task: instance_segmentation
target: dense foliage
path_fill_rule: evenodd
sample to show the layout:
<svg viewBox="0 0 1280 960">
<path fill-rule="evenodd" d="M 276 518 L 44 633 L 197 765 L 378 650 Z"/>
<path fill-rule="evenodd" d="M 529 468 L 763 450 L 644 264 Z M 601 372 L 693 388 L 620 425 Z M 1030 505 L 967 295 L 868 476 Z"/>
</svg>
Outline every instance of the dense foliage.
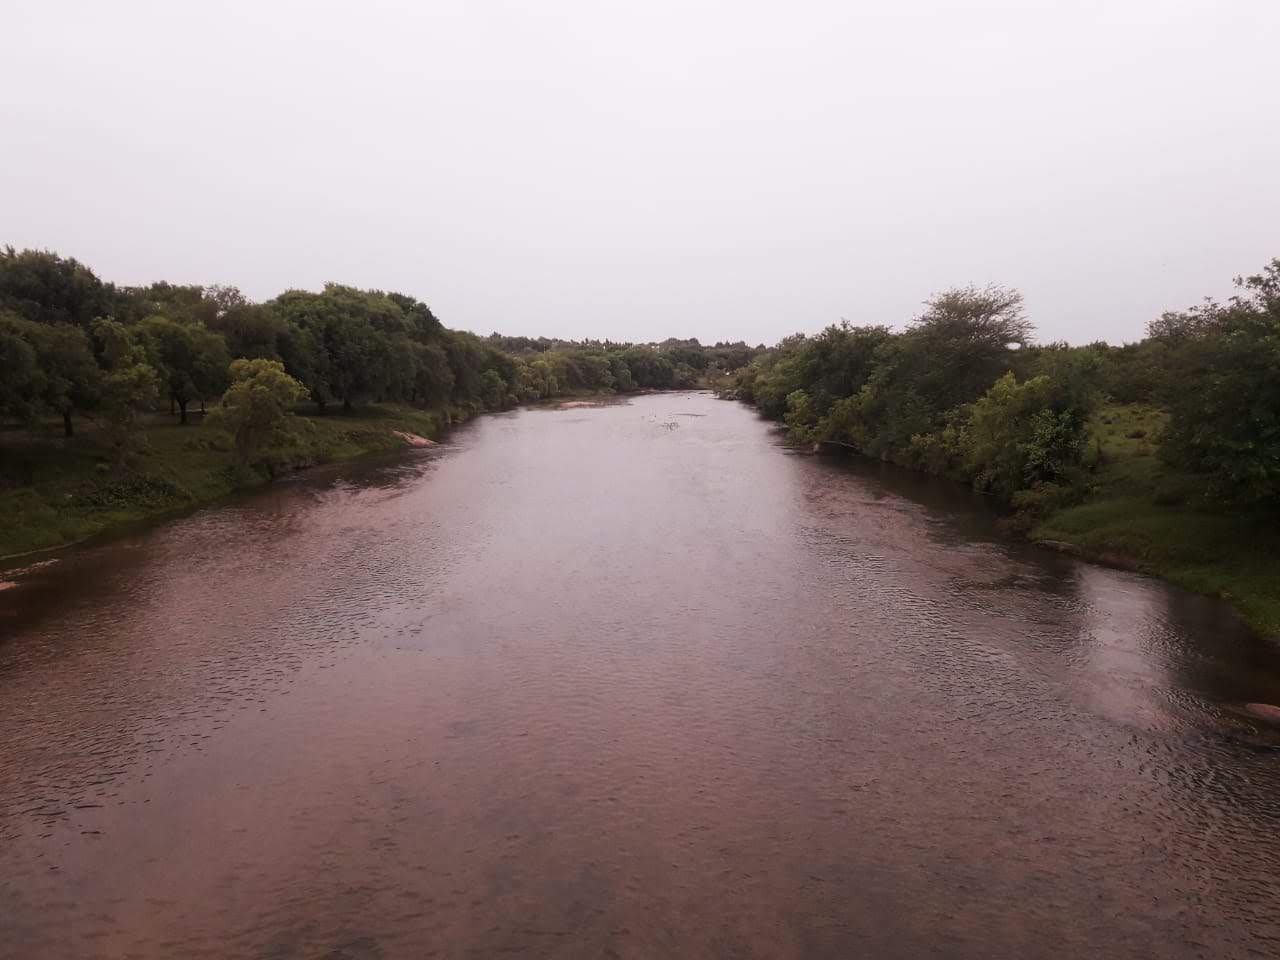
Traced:
<svg viewBox="0 0 1280 960">
<path fill-rule="evenodd" d="M 1167 314 L 1150 325 L 1147 338 L 1135 344 L 1035 345 L 1018 293 L 998 287 L 954 289 L 932 298 L 902 333 L 883 326 L 835 325 L 814 336 L 795 335 L 759 355 L 733 377 L 727 393 L 756 405 L 766 416 L 784 421 L 794 442 L 842 444 L 861 453 L 917 469 L 956 477 L 1035 512 L 1084 498 L 1102 453 L 1088 442 L 1088 420 L 1100 402 L 1149 404 L 1168 410 L 1168 430 L 1153 439 L 1166 463 L 1193 479 L 1193 492 L 1204 502 L 1280 505 L 1280 261 L 1273 261 L 1261 274 L 1236 280 L 1241 292 L 1224 305 L 1209 301 L 1187 312 Z"/>
<path fill-rule="evenodd" d="M 330 284 L 320 291 L 289 290 L 264 303 L 252 303 L 234 287 L 178 286 L 166 283 L 127 289 L 103 282 L 86 266 L 51 252 L 0 250 L 0 416 L 37 426 L 49 415 L 61 418 L 65 436 L 73 437 L 77 417 L 91 417 L 107 430 L 120 457 L 128 454 L 139 416 L 164 404 L 185 425 L 191 403 L 222 403 L 226 408 L 216 420 L 233 434 L 240 458 L 250 461 L 288 434 L 258 422 L 263 411 L 278 408 L 281 417 L 294 402 L 310 402 L 320 415 L 337 403 L 346 411 L 359 404 L 382 402 L 408 403 L 460 416 L 573 393 L 690 387 L 749 362 L 757 351 L 740 343 L 704 347 L 695 340 L 645 344 L 477 336 L 445 328 L 427 305 L 405 294 Z M 261 390 L 269 380 L 275 392 L 268 403 Z M 243 366 L 240 361 L 268 361 L 270 365 Z"/>
<path fill-rule="evenodd" d="M 239 457 L 248 462 L 290 435 L 279 420 L 298 402 L 316 411 L 387 401 L 434 409 L 451 418 L 579 392 L 677 388 L 713 383 L 785 423 L 796 443 L 836 443 L 880 459 L 965 480 L 1008 501 L 1042 509 L 1085 497 L 1102 453 L 1087 436 L 1090 416 L 1100 402 L 1150 405 L 1167 411 L 1167 425 L 1155 441 L 1164 463 L 1195 479 L 1194 493 L 1204 501 L 1276 505 L 1280 493 L 1280 260 L 1238 283 L 1239 293 L 1223 305 L 1212 301 L 1154 320 L 1144 340 L 1127 345 L 1036 345 L 1018 293 L 998 287 L 952 289 L 934 297 L 906 327 L 834 325 L 814 336 L 790 336 L 771 350 L 675 339 L 647 345 L 478 335 L 446 329 L 425 303 L 405 294 L 330 284 L 319 291 L 289 290 L 264 303 L 253 303 L 233 287 L 158 284 L 126 288 L 103 282 L 88 267 L 53 252 L 0 250 L 0 416 L 35 426 L 55 416 L 69 438 L 80 418 L 91 418 L 119 461 L 137 442 L 139 417 L 165 407 L 184 425 L 192 403 L 222 405 L 216 421 L 228 429 Z"/>
<path fill-rule="evenodd" d="M 259 358 L 251 360 L 241 358 L 230 365 L 231 384 L 214 414 L 216 423 L 232 435 L 239 464 L 248 465 L 264 450 L 288 447 L 296 437 L 292 407 L 305 398 L 306 390 L 297 380 L 289 376 L 278 361 Z"/>
<path fill-rule="evenodd" d="M 1240 292 L 1224 305 L 1210 301 L 1185 313 L 1165 315 L 1150 331 L 1169 357 L 1170 376 L 1163 385 L 1162 396 L 1172 416 L 1161 451 L 1166 459 L 1207 477 L 1215 494 L 1236 499 L 1280 502 L 1280 260 L 1275 260 L 1260 274 L 1236 280 Z"/>
</svg>

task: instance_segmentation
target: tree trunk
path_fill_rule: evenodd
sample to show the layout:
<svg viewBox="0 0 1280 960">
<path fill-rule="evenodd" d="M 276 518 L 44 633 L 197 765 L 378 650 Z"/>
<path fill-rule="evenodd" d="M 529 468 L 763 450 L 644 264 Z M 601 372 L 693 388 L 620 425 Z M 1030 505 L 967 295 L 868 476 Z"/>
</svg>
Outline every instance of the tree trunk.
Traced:
<svg viewBox="0 0 1280 960">
<path fill-rule="evenodd" d="M 317 400 L 318 415 L 323 417 L 326 413 L 326 402 L 322 400 Z"/>
<path fill-rule="evenodd" d="M 175 399 L 171 394 L 170 398 L 170 416 L 174 415 L 175 411 Z"/>
<path fill-rule="evenodd" d="M 352 405 L 351 400 L 349 396 L 344 396 L 343 401 L 343 408 L 344 412 L 350 412 Z"/>
<path fill-rule="evenodd" d="M 205 399 L 202 397 L 200 401 L 200 411 L 202 416 L 206 414 Z"/>
<path fill-rule="evenodd" d="M 73 435 L 73 426 L 71 409 L 68 408 L 63 411 L 64 436 L 70 439 Z"/>
<path fill-rule="evenodd" d="M 188 401 L 184 399 L 177 401 L 180 412 L 180 425 L 186 425 L 188 424 L 187 409 Z"/>
</svg>

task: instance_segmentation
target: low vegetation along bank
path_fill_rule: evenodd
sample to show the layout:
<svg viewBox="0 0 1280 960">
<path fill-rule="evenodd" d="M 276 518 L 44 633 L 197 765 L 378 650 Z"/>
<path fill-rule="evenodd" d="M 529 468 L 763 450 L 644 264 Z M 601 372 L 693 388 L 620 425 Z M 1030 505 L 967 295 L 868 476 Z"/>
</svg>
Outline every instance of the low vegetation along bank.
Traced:
<svg viewBox="0 0 1280 960">
<path fill-rule="evenodd" d="M 952 290 L 937 297 L 900 333 L 883 326 L 834 325 L 818 335 L 790 337 L 723 381 L 721 393 L 753 404 L 767 416 L 784 422 L 795 444 L 829 444 L 971 484 L 1008 505 L 1011 530 L 1083 556 L 1160 575 L 1182 586 L 1231 600 L 1260 631 L 1280 636 L 1280 260 L 1258 275 L 1237 279 L 1238 293 L 1225 304 L 1210 302 L 1153 320 L 1143 341 L 1122 346 L 1034 344 L 1018 293 L 1000 288 Z"/>
<path fill-rule="evenodd" d="M 70 441 L 53 436 L 53 424 L 42 435 L 10 428 L 0 435 L 5 455 L 0 476 L 0 514 L 6 521 L 0 533 L 0 559 L 72 543 L 204 504 L 265 482 L 280 471 L 392 452 L 407 447 L 397 431 L 433 439 L 442 435 L 447 419 L 443 413 L 396 405 L 380 405 L 323 417 L 299 414 L 292 425 L 297 435 L 287 451 L 277 451 L 270 465 L 247 466 L 237 460 L 232 439 L 196 414 L 185 427 L 166 414 L 148 414 L 138 419 L 135 449 L 123 464 L 115 464 L 111 440 L 90 422 Z"/>
</svg>

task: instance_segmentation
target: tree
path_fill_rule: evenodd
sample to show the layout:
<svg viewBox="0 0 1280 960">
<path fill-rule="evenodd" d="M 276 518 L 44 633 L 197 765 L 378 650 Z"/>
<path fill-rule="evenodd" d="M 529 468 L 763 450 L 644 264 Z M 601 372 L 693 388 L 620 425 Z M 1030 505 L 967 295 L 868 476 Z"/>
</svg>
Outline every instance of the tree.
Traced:
<svg viewBox="0 0 1280 960">
<path fill-rule="evenodd" d="M 482 388 L 481 375 L 485 365 L 486 353 L 478 338 L 473 335 L 455 331 L 445 339 L 444 347 L 454 379 L 452 394 L 453 401 L 462 406 L 471 406 L 480 401 Z"/>
<path fill-rule="evenodd" d="M 285 321 L 266 306 L 245 302 L 233 288 L 206 288 L 206 296 L 214 297 L 218 308 L 217 313 L 205 323 L 209 329 L 224 336 L 228 355 L 232 358 L 257 358 L 280 359 L 280 340 L 285 332 Z"/>
<path fill-rule="evenodd" d="M 24 250 L 18 253 L 11 245 L 0 249 L 0 309 L 7 309 L 29 320 L 47 324 L 72 323 L 87 330 L 96 318 L 112 314 L 118 298 L 114 287 L 101 281 L 89 268 L 70 258 L 63 258 L 49 251 Z"/>
<path fill-rule="evenodd" d="M 11 314 L 0 314 L 0 381 L 0 408 L 21 419 L 30 420 L 48 411 L 62 416 L 66 438 L 74 434 L 72 416 L 75 410 L 90 408 L 97 401 L 100 376 L 89 338 L 81 328 L 67 323 L 46 324 L 23 319 Z"/>
<path fill-rule="evenodd" d="M 161 281 L 135 291 L 135 308 L 144 311 L 143 317 L 159 316 L 186 323 L 206 323 L 215 318 L 219 309 L 216 301 L 206 298 L 206 288 L 196 285 L 177 285 Z"/>
<path fill-rule="evenodd" d="M 582 386 L 587 389 L 594 390 L 607 390 L 613 387 L 615 382 L 613 375 L 609 358 L 603 354 L 593 353 L 585 353 L 578 358 L 577 366 L 582 380 Z"/>
<path fill-rule="evenodd" d="M 95 361 L 89 336 L 81 328 L 68 324 L 41 325 L 32 323 L 31 338 L 41 375 L 38 394 L 41 405 L 62 417 L 65 438 L 74 435 L 73 418 L 74 411 L 92 408 L 99 400 L 101 374 Z"/>
<path fill-rule="evenodd" d="M 630 371 L 632 379 L 637 386 L 644 388 L 670 388 L 674 378 L 674 366 L 668 359 L 652 348 L 646 347 L 632 347 L 624 352 L 623 357 Z"/>
<path fill-rule="evenodd" d="M 106 427 L 106 432 L 118 465 L 141 441 L 137 423 L 140 413 L 156 401 L 161 380 L 154 368 L 147 363 L 145 351 L 127 327 L 115 320 L 99 319 L 93 323 L 93 333 L 104 372 L 101 381 L 101 407 Z"/>
<path fill-rule="evenodd" d="M 406 321 L 409 335 L 418 341 L 429 341 L 440 337 L 444 332 L 443 326 L 426 304 L 406 295 L 392 292 L 385 296 L 400 308 Z"/>
<path fill-rule="evenodd" d="M 406 337 L 412 328 L 397 301 L 377 291 L 366 292 L 338 284 L 327 284 L 323 292 L 287 291 L 270 304 L 278 317 L 304 333 L 300 338 L 289 335 L 292 342 L 281 345 L 280 352 L 290 372 L 305 383 L 322 410 L 330 398 L 341 399 L 346 410 L 357 401 L 378 396 L 392 387 L 392 339 Z"/>
<path fill-rule="evenodd" d="M 322 332 L 318 329 L 301 327 L 293 323 L 287 323 L 278 340 L 278 350 L 286 371 L 306 387 L 312 400 L 316 403 L 318 413 L 323 416 L 326 412 L 328 403 L 334 399 L 329 386 L 329 359 L 321 339 Z"/>
<path fill-rule="evenodd" d="M 513 384 L 513 389 L 519 401 L 533 401 L 550 397 L 559 392 L 559 384 L 551 363 L 542 355 L 534 354 L 537 358 L 526 362 L 522 360 L 516 368 L 516 378 Z"/>
<path fill-rule="evenodd" d="M 288 375 L 280 361 L 260 359 L 238 359 L 230 365 L 231 384 L 223 395 L 220 405 L 213 413 L 213 423 L 231 433 L 238 461 L 244 467 L 256 461 L 265 451 L 291 445 L 297 438 L 292 407 L 306 398 L 307 390 L 302 384 Z"/>
<path fill-rule="evenodd" d="M 506 400 L 508 392 L 506 383 L 498 372 L 493 369 L 485 369 L 481 376 L 481 399 L 487 410 L 500 410 L 507 406 Z"/>
<path fill-rule="evenodd" d="M 632 376 L 631 371 L 624 357 L 617 353 L 609 355 L 610 371 L 613 378 L 615 389 L 621 392 L 630 392 L 635 390 L 635 382 Z"/>
<path fill-rule="evenodd" d="M 1066 381 L 1056 381 L 1044 375 L 1019 383 L 1011 372 L 1000 378 L 974 405 L 963 427 L 962 449 L 966 467 L 978 488 L 990 491 L 1008 500 L 1017 491 L 1044 483 L 1068 482 L 1070 473 L 1080 462 L 1085 446 L 1085 430 L 1089 409 L 1087 401 Z"/>
<path fill-rule="evenodd" d="M 232 311 L 252 304 L 236 286 L 215 284 L 203 288 L 202 297 L 204 301 L 213 305 L 215 316 L 224 316 Z"/>
<path fill-rule="evenodd" d="M 8 414 L 22 420 L 27 420 L 35 415 L 35 396 L 37 392 L 40 373 L 35 349 L 24 334 L 23 324 L 27 322 L 12 314 L 0 313 L 0 413 Z"/>
<path fill-rule="evenodd" d="M 927 310 L 913 321 L 914 328 L 942 341 L 970 344 L 977 348 L 998 352 L 1013 346 L 1025 346 L 1029 341 L 1034 329 L 1023 313 L 1023 298 L 1018 291 L 994 285 L 979 288 L 972 285 L 961 288 L 953 288 L 933 296 L 926 302 Z"/>
<path fill-rule="evenodd" d="M 200 325 L 181 323 L 155 315 L 139 325 L 138 330 L 145 344 L 151 365 L 158 371 L 170 398 L 178 408 L 182 426 L 188 423 L 187 407 L 193 399 L 206 400 L 218 395 L 226 387 L 228 359 L 224 338 Z"/>
<path fill-rule="evenodd" d="M 1172 358 L 1174 372 L 1167 398 L 1171 416 L 1161 447 L 1161 456 L 1172 465 L 1205 476 L 1209 492 L 1223 499 L 1280 503 L 1280 373 L 1280 261 L 1274 259 L 1261 274 L 1236 280 L 1239 291 L 1225 306 L 1210 302 L 1196 310 L 1195 320 L 1181 326 L 1182 343 Z"/>
<path fill-rule="evenodd" d="M 372 326 L 354 317 L 344 316 L 331 321 L 325 328 L 323 341 L 328 358 L 329 387 L 333 394 L 342 400 L 344 410 L 350 410 L 355 402 L 373 395 L 387 382 L 387 351 L 385 339 L 379 336 Z"/>
<path fill-rule="evenodd" d="M 448 398 L 454 382 L 453 374 L 450 368 L 447 355 L 442 347 L 436 343 L 423 343 L 415 341 L 408 344 L 413 363 L 413 378 L 410 398 L 413 402 L 431 405 L 445 402 Z"/>
<path fill-rule="evenodd" d="M 791 440 L 798 443 L 810 442 L 813 438 L 818 417 L 809 395 L 803 390 L 796 390 L 787 396 L 787 412 L 784 416 L 784 421 L 790 429 Z"/>
<path fill-rule="evenodd" d="M 867 454 L 913 465 L 914 437 L 940 431 L 958 408 L 975 401 L 1004 373 L 1011 369 L 1020 348 L 1028 342 L 1032 327 L 1023 316 L 1021 296 L 1015 291 L 993 286 L 959 288 L 935 295 L 905 333 L 887 338 L 876 348 L 870 372 L 855 409 L 841 411 L 857 433 L 856 445 Z"/>
</svg>

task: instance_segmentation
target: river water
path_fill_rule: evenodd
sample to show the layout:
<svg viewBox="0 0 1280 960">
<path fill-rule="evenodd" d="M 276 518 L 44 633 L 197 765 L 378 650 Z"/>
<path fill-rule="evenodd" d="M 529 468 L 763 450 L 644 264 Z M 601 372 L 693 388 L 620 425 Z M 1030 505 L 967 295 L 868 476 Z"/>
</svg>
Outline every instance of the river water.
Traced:
<svg viewBox="0 0 1280 960">
<path fill-rule="evenodd" d="M 394 461 L 318 472 L 25 573 L 0 594 L 0 956 L 17 958 L 782 957 L 1256 957 L 1280 955 L 1280 735 L 1246 719 L 1241 703 L 1280 702 L 1280 648 L 1245 631 L 1225 607 L 1146 579 L 1000 540 L 984 505 L 961 488 L 877 466 L 792 455 L 749 409 L 700 394 L 664 394 L 591 409 L 520 411 L 471 423 L 438 448 Z"/>
</svg>

